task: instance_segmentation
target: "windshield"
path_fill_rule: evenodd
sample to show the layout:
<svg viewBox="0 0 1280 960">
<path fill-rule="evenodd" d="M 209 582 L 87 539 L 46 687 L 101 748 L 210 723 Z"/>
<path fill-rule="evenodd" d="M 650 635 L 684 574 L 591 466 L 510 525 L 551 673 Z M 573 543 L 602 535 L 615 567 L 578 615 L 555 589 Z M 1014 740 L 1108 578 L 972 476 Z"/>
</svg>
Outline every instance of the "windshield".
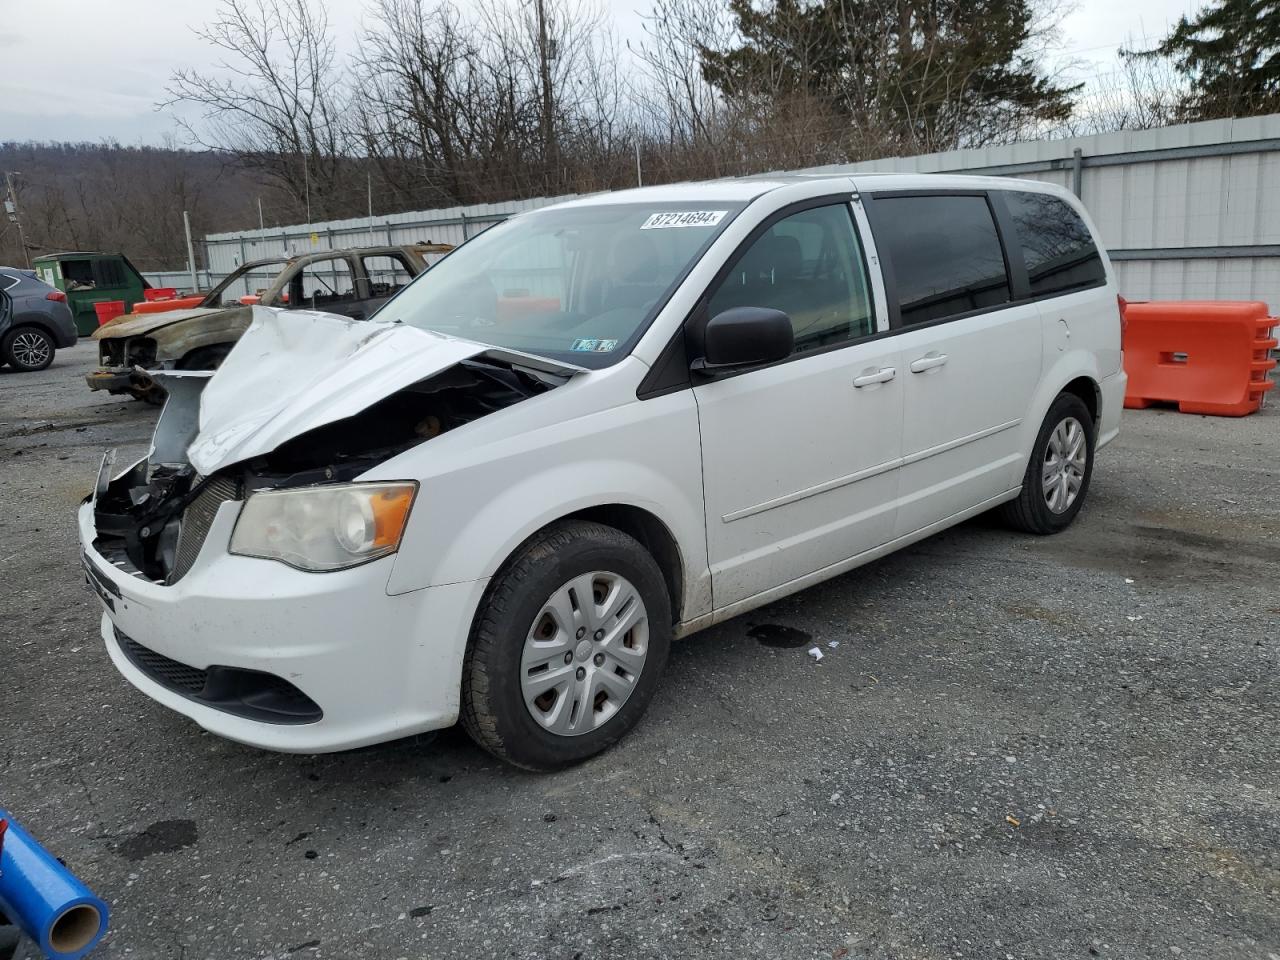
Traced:
<svg viewBox="0 0 1280 960">
<path fill-rule="evenodd" d="M 279 275 L 281 268 L 289 262 L 288 257 L 279 259 L 245 264 L 234 271 L 214 288 L 200 304 L 204 307 L 229 307 L 239 305 L 241 297 L 247 295 L 261 295 L 266 291 Z"/>
<path fill-rule="evenodd" d="M 533 212 L 494 226 L 451 253 L 393 298 L 377 315 L 379 321 L 399 321 L 428 330 L 597 368 L 615 363 L 627 354 L 679 281 L 744 204 L 719 201 L 700 204 L 636 203 L 580 206 Z"/>
</svg>

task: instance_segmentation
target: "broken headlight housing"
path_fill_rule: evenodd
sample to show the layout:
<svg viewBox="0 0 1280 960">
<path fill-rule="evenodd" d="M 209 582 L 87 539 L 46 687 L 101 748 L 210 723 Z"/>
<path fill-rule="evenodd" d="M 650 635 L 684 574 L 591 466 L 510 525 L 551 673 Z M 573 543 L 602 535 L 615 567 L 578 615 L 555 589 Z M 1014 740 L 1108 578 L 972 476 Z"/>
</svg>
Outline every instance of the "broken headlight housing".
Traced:
<svg viewBox="0 0 1280 960">
<path fill-rule="evenodd" d="M 349 568 L 393 553 L 398 549 L 417 490 L 416 482 L 356 483 L 258 492 L 250 495 L 240 513 L 230 543 L 231 554 L 277 560 L 304 571 L 325 572 Z"/>
</svg>

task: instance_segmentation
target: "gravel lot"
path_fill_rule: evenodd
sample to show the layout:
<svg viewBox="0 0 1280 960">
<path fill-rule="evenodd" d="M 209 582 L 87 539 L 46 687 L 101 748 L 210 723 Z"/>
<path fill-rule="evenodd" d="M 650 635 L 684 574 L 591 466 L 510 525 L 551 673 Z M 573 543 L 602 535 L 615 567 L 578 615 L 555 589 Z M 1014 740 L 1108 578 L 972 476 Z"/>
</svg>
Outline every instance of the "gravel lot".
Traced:
<svg viewBox="0 0 1280 960">
<path fill-rule="evenodd" d="M 678 957 L 869 958 L 1235 957 L 1280 960 L 1280 403 L 1242 421 L 1147 411 L 1127 413 L 1120 440 L 1102 454 L 1085 513 L 1068 533 L 1045 540 L 1010 534 L 984 518 L 676 645 L 663 687 L 639 730 L 605 756 L 559 776 L 522 775 L 488 758 L 459 731 L 319 758 L 273 755 L 218 740 L 136 692 L 115 673 L 97 637 L 99 605 L 79 570 L 73 515 L 106 446 L 143 452 L 156 409 L 89 392 L 82 383 L 94 350 L 82 343 L 40 375 L 0 374 L 0 800 L 113 905 L 113 929 L 96 958 Z M 811 635 L 827 656 L 762 643 L 760 625 L 785 626 Z"/>
</svg>

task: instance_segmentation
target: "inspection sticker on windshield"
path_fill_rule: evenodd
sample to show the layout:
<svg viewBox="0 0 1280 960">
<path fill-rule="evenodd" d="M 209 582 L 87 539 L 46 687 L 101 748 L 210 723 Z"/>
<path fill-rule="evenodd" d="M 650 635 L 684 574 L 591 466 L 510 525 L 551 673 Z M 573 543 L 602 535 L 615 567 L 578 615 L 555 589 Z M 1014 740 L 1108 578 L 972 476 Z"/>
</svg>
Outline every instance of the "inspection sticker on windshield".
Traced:
<svg viewBox="0 0 1280 960">
<path fill-rule="evenodd" d="M 618 342 L 617 339 L 597 339 L 582 338 L 572 341 L 571 350 L 575 352 L 612 352 L 616 347 Z"/>
<path fill-rule="evenodd" d="M 691 211 L 654 213 L 641 225 L 641 229 L 653 229 L 687 227 L 705 227 L 717 225 L 729 211 L 723 210 L 714 210 L 710 211 Z"/>
</svg>

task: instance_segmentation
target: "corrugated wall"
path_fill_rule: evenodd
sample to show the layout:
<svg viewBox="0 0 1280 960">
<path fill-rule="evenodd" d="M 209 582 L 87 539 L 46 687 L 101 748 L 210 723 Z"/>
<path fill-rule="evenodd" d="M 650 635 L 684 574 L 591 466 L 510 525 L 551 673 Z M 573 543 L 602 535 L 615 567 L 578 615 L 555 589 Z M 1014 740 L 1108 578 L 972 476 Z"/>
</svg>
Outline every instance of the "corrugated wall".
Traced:
<svg viewBox="0 0 1280 960">
<path fill-rule="evenodd" d="M 1112 255 L 1124 295 L 1130 299 L 1242 299 L 1267 301 L 1274 312 L 1280 310 L 1280 114 L 1047 141 L 1040 141 L 809 169 L 804 173 L 943 172 L 1001 175 L 1046 180 L 1079 192 Z M 369 218 L 211 235 L 205 239 L 210 274 L 220 279 L 245 260 L 333 248 L 424 241 L 457 243 L 507 216 L 570 198 L 556 197 L 412 212 Z"/>
</svg>

